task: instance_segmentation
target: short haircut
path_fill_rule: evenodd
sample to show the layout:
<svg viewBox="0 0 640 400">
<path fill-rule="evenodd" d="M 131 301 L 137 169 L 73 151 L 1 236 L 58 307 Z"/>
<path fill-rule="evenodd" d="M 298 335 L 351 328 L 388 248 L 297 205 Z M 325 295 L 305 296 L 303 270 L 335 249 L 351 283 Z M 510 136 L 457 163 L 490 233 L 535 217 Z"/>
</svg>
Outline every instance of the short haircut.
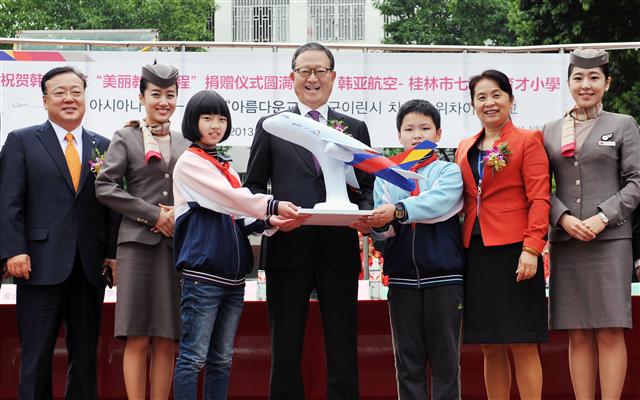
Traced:
<svg viewBox="0 0 640 400">
<path fill-rule="evenodd" d="M 148 86 L 149 81 L 146 79 L 141 77 L 140 80 L 140 84 L 139 86 L 140 90 L 140 94 L 144 95 L 144 93 L 146 90 Z M 176 82 L 175 84 L 171 86 L 175 86 L 176 92 L 177 94 L 178 92 L 178 86 Z"/>
<path fill-rule="evenodd" d="M 414 99 L 406 102 L 399 108 L 396 118 L 397 131 L 400 132 L 403 120 L 408 113 L 417 113 L 431 118 L 437 130 L 440 129 L 441 117 L 439 111 L 431 103 L 426 100 L 418 99 Z"/>
<path fill-rule="evenodd" d="M 61 67 L 57 67 L 52 69 L 48 71 L 42 76 L 41 83 L 41 90 L 43 95 L 46 95 L 46 82 L 58 75 L 69 73 L 73 73 L 81 79 L 83 83 L 83 88 L 87 89 L 86 88 L 87 81 L 85 75 L 71 66 L 65 66 Z"/>
<path fill-rule="evenodd" d="M 201 115 L 210 114 L 221 115 L 227 118 L 227 128 L 222 139 L 219 143 L 224 141 L 229 137 L 232 127 L 232 122 L 230 112 L 227 103 L 221 95 L 212 90 L 202 90 L 191 97 L 186 106 L 182 123 L 182 133 L 184 138 L 192 142 L 196 142 L 200 140 L 202 136 L 199 130 L 199 120 Z"/>
<path fill-rule="evenodd" d="M 508 94 L 510 99 L 514 99 L 512 87 L 506 74 L 500 71 L 496 70 L 487 70 L 476 76 L 472 76 L 469 81 L 469 85 L 471 100 L 472 105 L 474 101 L 475 88 L 478 82 L 484 79 L 488 79 L 494 81 L 498 85 L 500 89 Z"/>
<path fill-rule="evenodd" d="M 608 64 L 604 64 L 596 68 L 600 68 L 603 73 L 605 77 L 605 79 L 608 79 L 609 77 L 609 64 L 607 63 Z M 568 74 L 567 78 L 569 79 L 575 65 L 570 63 L 568 69 Z"/>
<path fill-rule="evenodd" d="M 296 61 L 298 56 L 304 52 L 309 51 L 323 51 L 327 56 L 330 62 L 329 69 L 334 70 L 335 63 L 334 58 L 332 52 L 328 48 L 321 44 L 317 42 L 309 42 L 297 48 L 292 57 L 291 67 L 293 71 L 296 67 Z"/>
</svg>

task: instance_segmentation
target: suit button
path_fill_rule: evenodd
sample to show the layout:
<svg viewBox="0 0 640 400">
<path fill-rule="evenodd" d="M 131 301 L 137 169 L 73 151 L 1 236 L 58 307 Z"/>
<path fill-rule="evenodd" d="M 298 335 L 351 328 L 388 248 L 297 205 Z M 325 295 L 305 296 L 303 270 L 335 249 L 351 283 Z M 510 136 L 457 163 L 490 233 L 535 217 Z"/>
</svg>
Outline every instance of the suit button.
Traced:
<svg viewBox="0 0 640 400">
<path fill-rule="evenodd" d="M 580 185 L 580 181 L 578 178 L 575 182 L 576 186 L 579 186 Z"/>
<path fill-rule="evenodd" d="M 171 176 L 167 173 L 165 173 L 164 176 L 165 179 L 169 179 L 170 177 Z"/>
<path fill-rule="evenodd" d="M 162 194 L 162 195 L 166 197 L 167 195 L 168 197 L 168 192 L 167 191 L 163 191 Z"/>
<path fill-rule="evenodd" d="M 80 207 L 79 204 L 75 204 L 75 206 L 74 204 L 75 208 L 79 208 Z"/>
<path fill-rule="evenodd" d="M 580 203 L 581 201 L 581 200 L 579 197 L 577 200 L 576 198 L 576 203 Z"/>
<path fill-rule="evenodd" d="M 577 167 L 579 164 L 577 161 L 574 161 L 573 165 Z"/>
</svg>

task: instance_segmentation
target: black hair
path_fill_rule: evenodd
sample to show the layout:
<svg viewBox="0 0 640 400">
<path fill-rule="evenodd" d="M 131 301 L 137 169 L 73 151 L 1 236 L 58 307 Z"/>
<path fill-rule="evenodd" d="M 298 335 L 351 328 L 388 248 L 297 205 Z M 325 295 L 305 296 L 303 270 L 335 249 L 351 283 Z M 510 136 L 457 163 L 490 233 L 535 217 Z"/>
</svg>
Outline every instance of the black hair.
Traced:
<svg viewBox="0 0 640 400">
<path fill-rule="evenodd" d="M 232 122 L 230 112 L 227 104 L 224 98 L 219 94 L 213 90 L 201 90 L 190 98 L 185 108 L 182 124 L 182 133 L 184 138 L 192 142 L 198 142 L 202 137 L 198 128 L 200 116 L 206 114 L 221 115 L 227 118 L 227 128 L 220 142 L 226 140 L 230 134 L 232 126 Z"/>
<path fill-rule="evenodd" d="M 404 103 L 399 109 L 396 118 L 397 131 L 400 132 L 402 123 L 406 115 L 410 113 L 417 113 L 429 117 L 433 120 L 436 129 L 440 129 L 441 117 L 438 109 L 426 100 L 418 99 L 414 99 Z"/>
<path fill-rule="evenodd" d="M 496 70 L 486 70 L 478 75 L 471 77 L 469 81 L 469 85 L 471 100 L 472 105 L 474 101 L 475 88 L 478 82 L 484 79 L 488 79 L 494 81 L 498 85 L 500 89 L 508 94 L 510 99 L 514 99 L 512 87 L 506 74 L 500 71 Z"/>
<path fill-rule="evenodd" d="M 81 79 L 83 83 L 83 88 L 87 89 L 86 88 L 87 82 L 85 75 L 74 68 L 70 66 L 65 66 L 61 67 L 57 67 L 52 69 L 48 71 L 42 76 L 41 83 L 41 90 L 43 95 L 46 95 L 46 82 L 56 76 L 67 73 L 73 73 Z"/>
<path fill-rule="evenodd" d="M 140 80 L 140 84 L 139 86 L 140 90 L 140 94 L 144 95 L 144 93 L 146 90 L 148 86 L 149 81 L 146 79 L 141 77 Z M 175 85 L 176 93 L 177 95 L 178 91 L 178 87 L 177 82 L 172 85 Z"/>
<path fill-rule="evenodd" d="M 329 69 L 334 70 L 335 61 L 332 52 L 328 48 L 321 44 L 317 42 L 309 42 L 297 48 L 292 57 L 291 66 L 292 70 L 296 69 L 295 68 L 296 62 L 297 57 L 304 52 L 309 51 L 323 51 L 327 56 L 330 62 Z"/>
<path fill-rule="evenodd" d="M 608 63 L 597 67 L 600 68 L 603 73 L 605 77 L 605 80 L 609 78 L 609 65 Z M 567 79 L 569 79 L 575 65 L 570 63 L 568 69 L 568 74 Z"/>
</svg>

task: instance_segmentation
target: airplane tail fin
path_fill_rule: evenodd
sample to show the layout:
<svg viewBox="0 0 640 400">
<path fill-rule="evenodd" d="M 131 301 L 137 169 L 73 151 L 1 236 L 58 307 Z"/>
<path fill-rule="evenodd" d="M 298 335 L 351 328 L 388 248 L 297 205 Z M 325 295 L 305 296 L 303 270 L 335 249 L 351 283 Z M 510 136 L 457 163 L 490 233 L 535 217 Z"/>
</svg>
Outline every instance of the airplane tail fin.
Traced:
<svg viewBox="0 0 640 400">
<path fill-rule="evenodd" d="M 421 175 L 408 170 L 414 165 L 434 152 L 437 145 L 433 142 L 425 140 L 425 141 L 406 151 L 395 156 L 387 158 L 379 154 L 373 154 L 366 152 L 355 153 L 353 160 L 347 164 L 387 181 L 407 191 L 414 191 L 416 183 L 415 180 L 420 179 Z"/>
<path fill-rule="evenodd" d="M 388 158 L 403 169 L 408 170 L 421 160 L 428 156 L 437 148 L 437 144 L 431 141 L 425 140 L 417 145 L 401 153 Z"/>
</svg>

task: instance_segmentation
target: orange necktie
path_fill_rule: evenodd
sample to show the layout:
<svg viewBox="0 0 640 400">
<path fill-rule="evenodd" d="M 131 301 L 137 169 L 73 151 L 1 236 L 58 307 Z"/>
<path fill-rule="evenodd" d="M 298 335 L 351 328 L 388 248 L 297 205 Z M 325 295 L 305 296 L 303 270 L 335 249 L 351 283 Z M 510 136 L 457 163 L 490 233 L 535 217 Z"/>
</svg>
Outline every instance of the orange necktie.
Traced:
<svg viewBox="0 0 640 400">
<path fill-rule="evenodd" d="M 79 184 L 81 172 L 81 165 L 80 158 L 74 143 L 74 137 L 73 133 L 68 133 L 64 136 L 67 142 L 67 146 L 65 152 L 65 156 L 72 180 L 73 185 L 76 192 L 77 192 Z"/>
</svg>

